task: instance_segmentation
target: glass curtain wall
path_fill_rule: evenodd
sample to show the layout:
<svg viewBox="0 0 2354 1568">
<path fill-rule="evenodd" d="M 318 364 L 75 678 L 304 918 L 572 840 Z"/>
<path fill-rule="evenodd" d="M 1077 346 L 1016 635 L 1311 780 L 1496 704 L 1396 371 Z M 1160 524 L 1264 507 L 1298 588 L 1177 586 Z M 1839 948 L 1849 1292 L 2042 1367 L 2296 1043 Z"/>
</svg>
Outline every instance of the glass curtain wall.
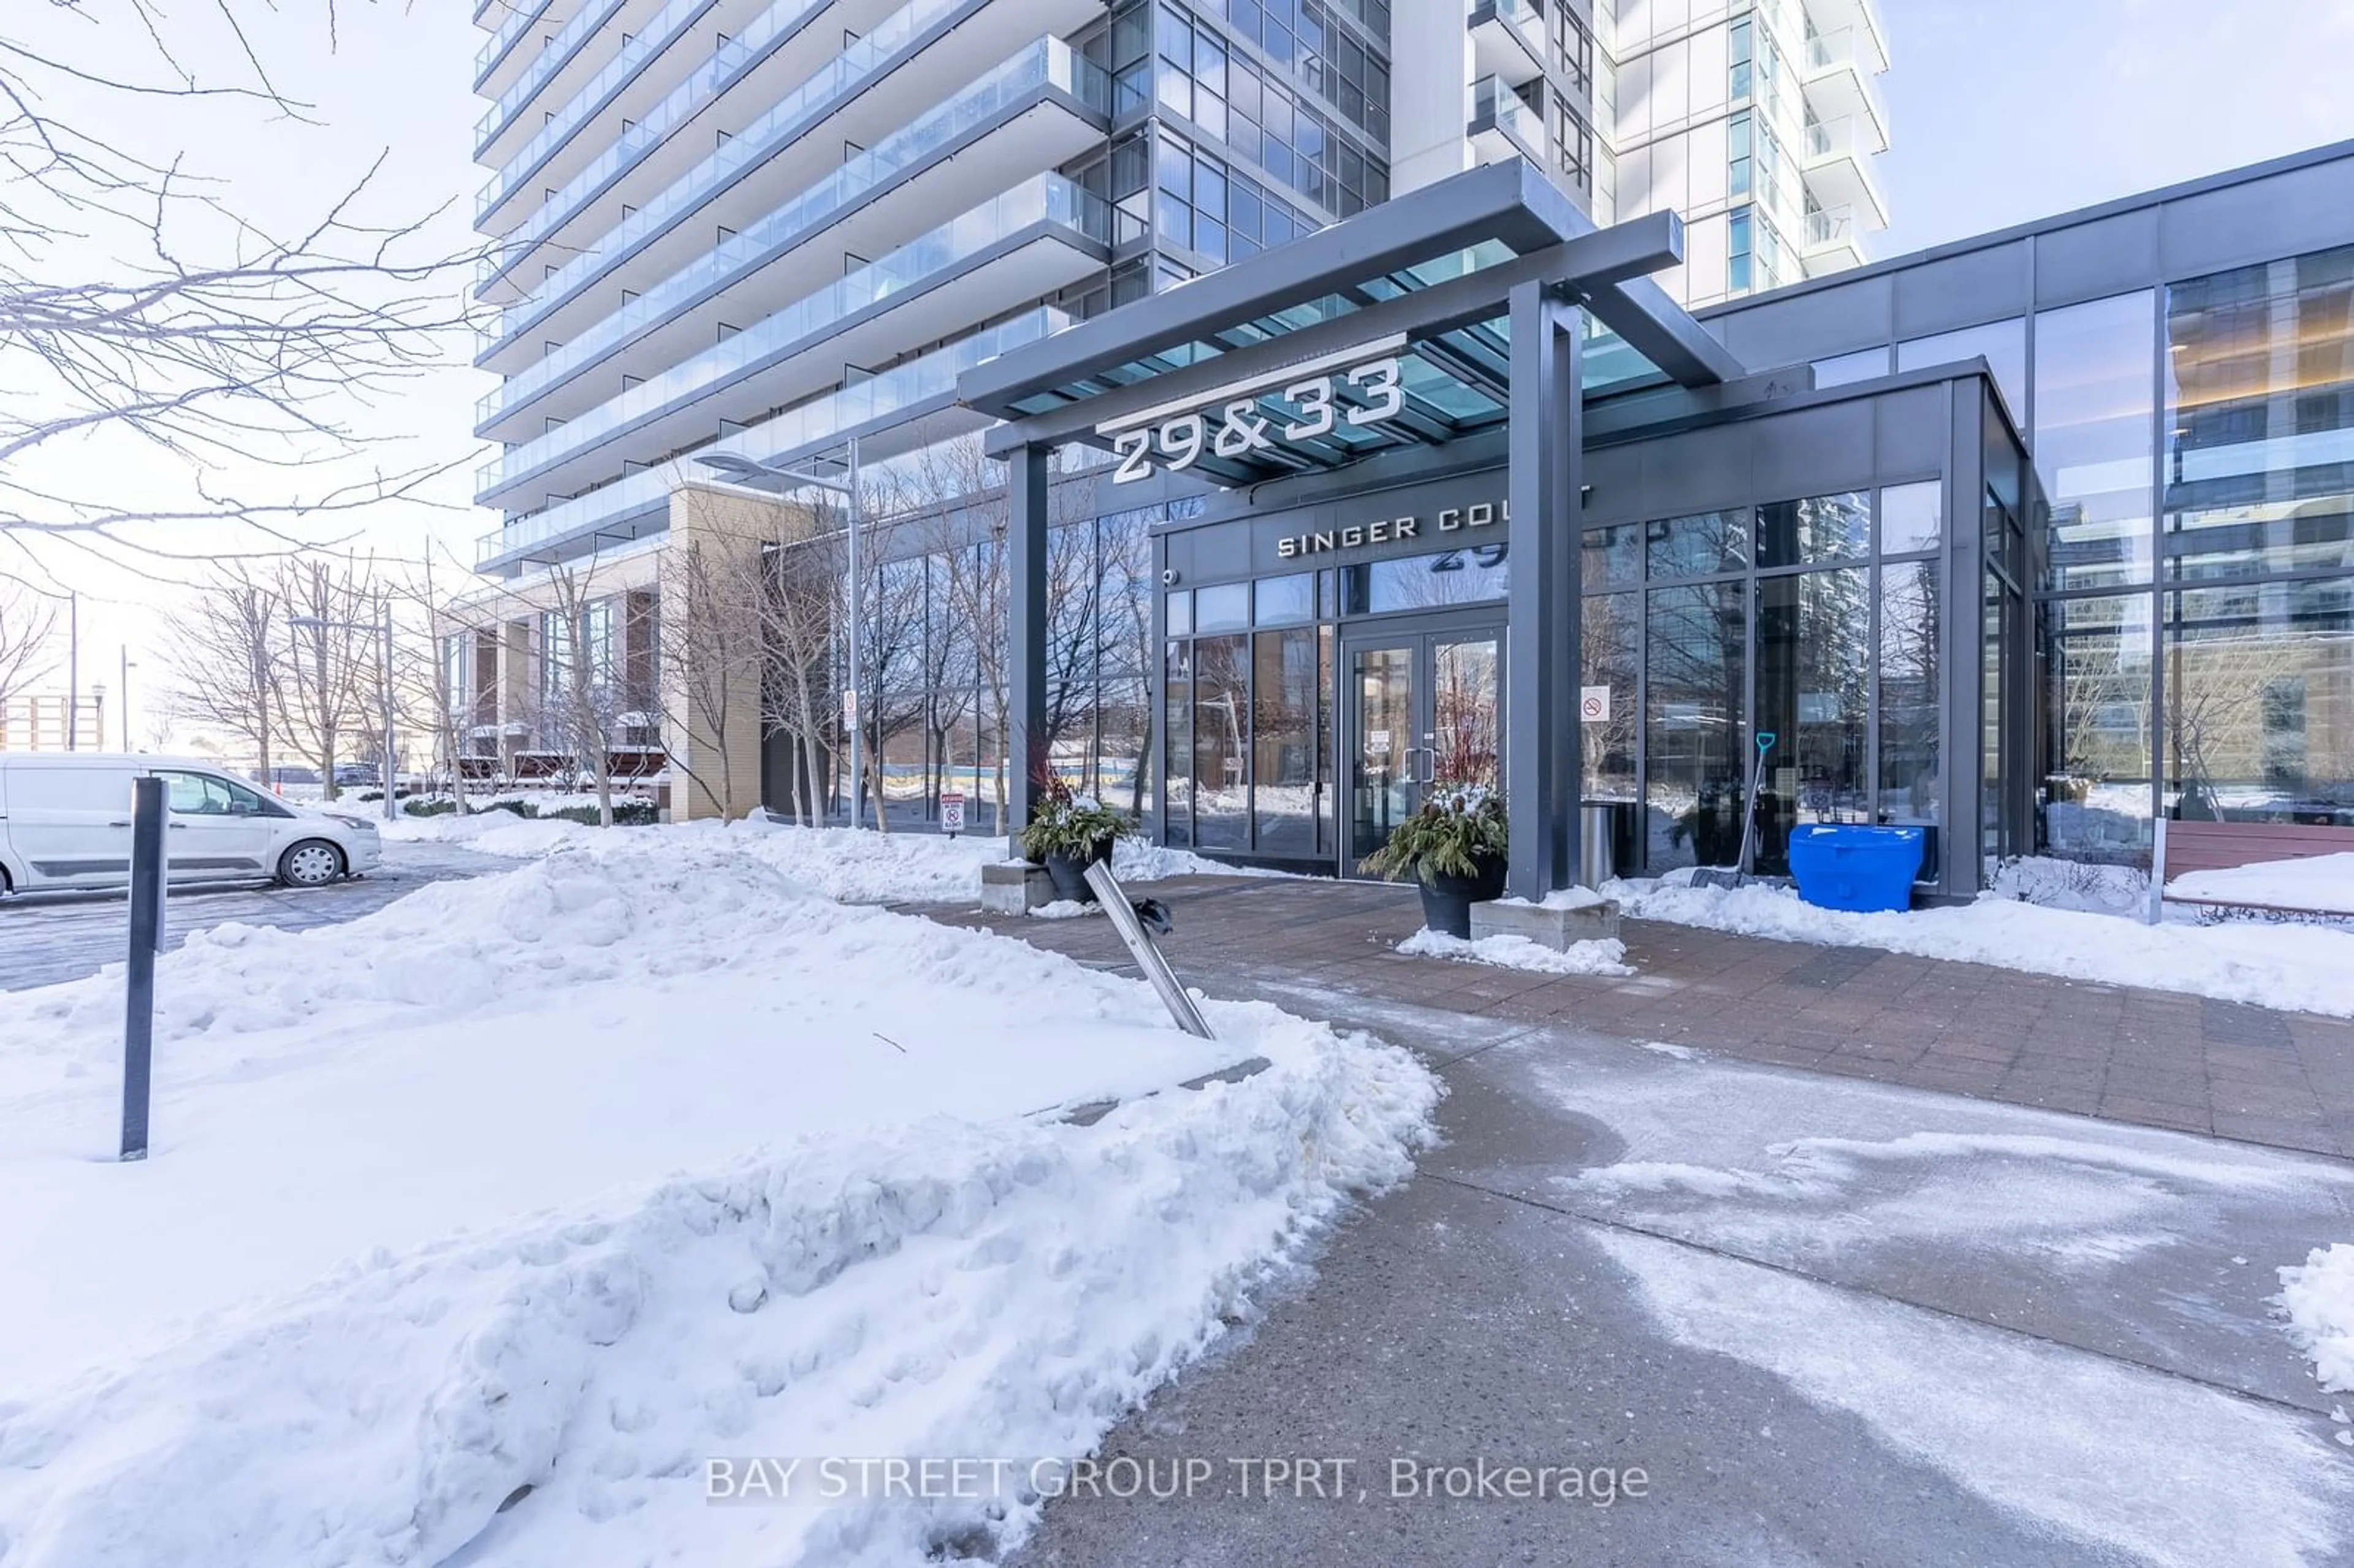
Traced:
<svg viewBox="0 0 2354 1568">
<path fill-rule="evenodd" d="M 910 824 L 936 821 L 943 791 L 965 795 L 967 832 L 995 832 L 1012 768 L 1044 769 L 1072 788 L 1140 818 L 1149 811 L 1161 717 L 1152 705 L 1144 661 L 1150 640 L 1151 581 L 1150 527 L 1165 514 L 1151 509 L 1064 522 L 1050 530 L 1048 556 L 1047 733 L 1015 757 L 1006 725 L 1004 547 L 985 520 L 966 519 L 982 536 L 900 554 L 867 577 L 862 609 L 863 673 L 862 743 L 881 763 L 882 792 L 888 819 Z M 836 617 L 832 660 L 835 692 L 848 679 L 843 618 Z M 836 721 L 821 738 L 822 753 L 836 758 L 846 739 Z M 878 530 L 881 549 L 904 548 L 929 541 Z"/>
<path fill-rule="evenodd" d="M 1760 781 L 1755 869 L 1772 874 L 1787 871 L 1787 838 L 1797 823 L 1819 821 L 1938 822 L 1941 789 L 1942 482 L 1912 484 L 1590 530 L 1585 537 L 1583 685 L 1607 687 L 1607 717 L 1584 728 L 1586 800 L 1640 802 L 1645 872 L 1736 863 L 1756 734 L 1775 734 Z"/>
<path fill-rule="evenodd" d="M 1330 624 L 1332 573 L 1325 570 L 1179 590 L 1166 594 L 1164 719 L 1170 738 L 1165 776 L 1167 842 L 1235 853 L 1311 860 L 1334 852 L 1331 737 L 1334 726 L 1333 630 Z"/>
<path fill-rule="evenodd" d="M 2178 818 L 2354 825 L 2354 246 L 2226 272 L 2169 287 L 2166 305 L 2166 444 L 2163 451 L 2160 613 L 2161 757 L 2165 810 Z"/>
</svg>

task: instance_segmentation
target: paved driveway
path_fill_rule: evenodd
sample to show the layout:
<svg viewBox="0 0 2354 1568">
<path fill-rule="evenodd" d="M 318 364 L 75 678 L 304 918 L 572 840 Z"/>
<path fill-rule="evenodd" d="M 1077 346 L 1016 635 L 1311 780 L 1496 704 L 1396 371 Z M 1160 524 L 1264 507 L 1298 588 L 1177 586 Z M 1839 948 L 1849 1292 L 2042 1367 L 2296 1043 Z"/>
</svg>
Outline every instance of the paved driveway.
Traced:
<svg viewBox="0 0 2354 1568">
<path fill-rule="evenodd" d="M 429 882 L 485 874 L 514 863 L 460 849 L 433 844 L 387 843 L 380 867 L 363 878 L 309 892 L 251 885 L 180 891 L 170 897 L 165 918 L 167 948 L 177 948 L 192 931 L 232 922 L 294 929 L 340 923 L 371 912 Z M 78 979 L 124 959 L 127 946 L 127 901 L 122 894 L 59 894 L 0 899 L 0 991 L 22 990 Z"/>
</svg>

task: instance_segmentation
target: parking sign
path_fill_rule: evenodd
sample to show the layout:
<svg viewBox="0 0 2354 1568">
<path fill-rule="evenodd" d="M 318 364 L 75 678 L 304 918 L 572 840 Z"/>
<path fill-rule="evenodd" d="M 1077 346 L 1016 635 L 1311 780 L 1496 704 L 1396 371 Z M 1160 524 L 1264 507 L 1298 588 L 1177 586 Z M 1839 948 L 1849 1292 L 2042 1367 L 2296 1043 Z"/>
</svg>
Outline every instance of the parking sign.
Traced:
<svg viewBox="0 0 2354 1568">
<path fill-rule="evenodd" d="M 952 836 L 959 834 L 964 830 L 965 797 L 961 792 L 943 792 L 939 799 L 941 832 Z"/>
</svg>

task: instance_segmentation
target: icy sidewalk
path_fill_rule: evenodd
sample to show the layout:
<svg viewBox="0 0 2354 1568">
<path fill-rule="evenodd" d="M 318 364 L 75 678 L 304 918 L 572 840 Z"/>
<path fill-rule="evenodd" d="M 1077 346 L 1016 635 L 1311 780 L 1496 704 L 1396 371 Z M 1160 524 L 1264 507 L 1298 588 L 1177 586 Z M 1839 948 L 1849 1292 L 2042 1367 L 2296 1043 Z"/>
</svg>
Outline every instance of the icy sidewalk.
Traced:
<svg viewBox="0 0 2354 1568">
<path fill-rule="evenodd" d="M 681 1552 L 691 1561 L 917 1561 L 935 1542 L 1020 1528 L 1022 1507 L 707 1509 L 700 1464 L 722 1454 L 1073 1454 L 1244 1314 L 1249 1295 L 1348 1195 L 1399 1179 L 1437 1091 L 1406 1056 L 1257 1006 L 1215 1006 L 1216 1046 L 1178 1035 L 1146 990 L 1010 942 L 820 898 L 723 833 L 606 834 L 493 877 L 435 886 L 351 925 L 295 934 L 224 927 L 163 960 L 155 1157 L 143 1168 L 111 1164 L 119 995 L 111 977 L 0 999 L 0 1277 L 42 1282 L 0 1305 L 0 1562 L 12 1568 L 111 1563 L 434 1563 L 481 1536 L 477 1562 L 569 1563 Z M 1170 1086 L 1251 1054 L 1271 1064 L 1253 1077 L 1189 1092 Z M 1031 1112 L 1105 1098 L 1122 1107 L 1085 1128 Z"/>
</svg>

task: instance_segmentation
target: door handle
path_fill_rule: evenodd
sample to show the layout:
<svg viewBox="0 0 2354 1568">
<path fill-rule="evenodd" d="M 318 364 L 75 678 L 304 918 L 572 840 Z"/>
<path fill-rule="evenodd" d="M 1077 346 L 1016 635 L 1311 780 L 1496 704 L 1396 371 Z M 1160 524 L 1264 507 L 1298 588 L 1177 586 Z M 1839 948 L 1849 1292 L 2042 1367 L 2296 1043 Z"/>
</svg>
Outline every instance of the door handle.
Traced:
<svg viewBox="0 0 2354 1568">
<path fill-rule="evenodd" d="M 106 825 L 117 828 L 133 826 L 128 819 L 110 821 Z"/>
</svg>

